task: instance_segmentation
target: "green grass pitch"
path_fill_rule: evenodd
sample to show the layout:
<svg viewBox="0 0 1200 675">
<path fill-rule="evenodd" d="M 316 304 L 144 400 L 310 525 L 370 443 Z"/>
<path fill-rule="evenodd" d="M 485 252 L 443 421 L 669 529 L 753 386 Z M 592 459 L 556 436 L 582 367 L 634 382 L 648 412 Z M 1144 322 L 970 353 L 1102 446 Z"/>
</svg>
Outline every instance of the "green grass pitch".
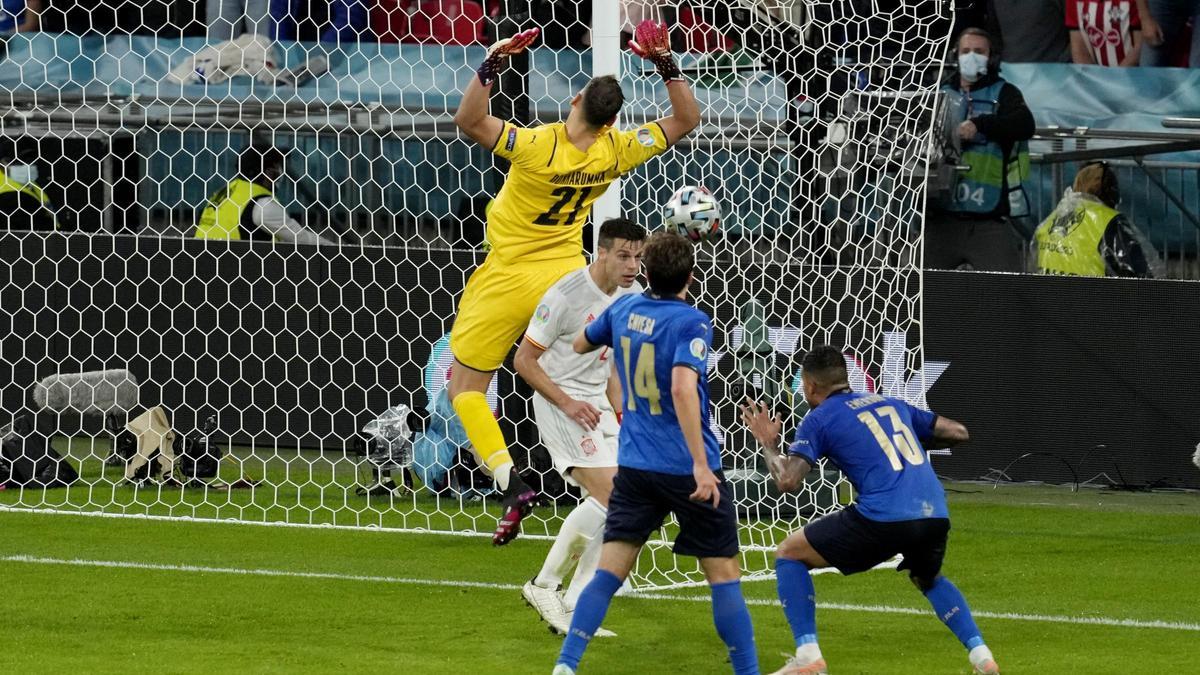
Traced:
<svg viewBox="0 0 1200 675">
<path fill-rule="evenodd" d="M 535 572 L 549 542 L 528 539 L 494 550 L 486 538 L 88 517 L 0 511 L 0 581 L 6 614 L 0 636 L 5 673 L 549 673 L 560 643 L 522 602 L 516 587 Z M 964 591 L 1005 673 L 1190 673 L 1200 668 L 1200 494 L 1118 494 L 1108 491 L 950 484 L 954 527 L 945 571 Z M 966 654 L 901 574 L 878 571 L 848 578 L 822 574 L 816 578 L 822 646 L 833 673 L 967 673 Z M 581 673 L 728 673 L 702 588 L 671 591 L 668 598 L 617 597 L 605 625 L 620 637 L 595 640 L 585 658 Z M 770 582 L 746 583 L 763 671 L 777 668 L 792 644 Z"/>
</svg>

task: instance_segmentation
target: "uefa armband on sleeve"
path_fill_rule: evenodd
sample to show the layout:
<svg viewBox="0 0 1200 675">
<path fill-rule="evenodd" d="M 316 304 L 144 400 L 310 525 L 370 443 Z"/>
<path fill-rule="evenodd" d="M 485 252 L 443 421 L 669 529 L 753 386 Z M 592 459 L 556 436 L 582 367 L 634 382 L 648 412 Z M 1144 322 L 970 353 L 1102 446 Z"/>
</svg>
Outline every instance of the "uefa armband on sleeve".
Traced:
<svg viewBox="0 0 1200 675">
<path fill-rule="evenodd" d="M 553 144 L 552 132 L 542 127 L 531 128 L 521 127 L 506 121 L 492 149 L 493 154 L 517 164 L 527 166 L 544 166 L 552 154 Z"/>
<path fill-rule="evenodd" d="M 819 431 L 816 417 L 815 419 L 807 415 L 800 425 L 791 444 L 787 445 L 787 454 L 803 458 L 815 467 L 816 461 L 822 454 L 817 439 Z"/>
<path fill-rule="evenodd" d="M 618 148 L 620 156 L 620 166 L 622 171 L 628 171 L 636 168 L 650 159 L 664 152 L 668 146 L 665 132 L 657 122 L 651 122 L 630 130 L 623 130 L 619 132 Z"/>
<path fill-rule="evenodd" d="M 700 374 L 706 373 L 712 332 L 707 317 L 683 330 L 679 335 L 679 341 L 674 352 L 672 365 L 689 367 Z"/>
<path fill-rule="evenodd" d="M 526 330 L 525 338 L 541 349 L 546 351 L 557 336 L 557 327 L 556 323 L 558 312 L 554 312 L 554 305 L 551 301 L 550 294 L 546 294 L 536 308 Z"/>
</svg>

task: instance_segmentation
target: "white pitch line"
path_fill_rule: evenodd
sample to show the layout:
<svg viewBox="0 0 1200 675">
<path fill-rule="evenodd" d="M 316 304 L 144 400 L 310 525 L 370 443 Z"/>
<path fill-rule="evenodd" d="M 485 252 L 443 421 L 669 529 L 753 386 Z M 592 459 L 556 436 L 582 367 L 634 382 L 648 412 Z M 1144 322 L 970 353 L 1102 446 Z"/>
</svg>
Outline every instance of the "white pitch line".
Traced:
<svg viewBox="0 0 1200 675">
<path fill-rule="evenodd" d="M 1012 612 L 999 612 L 971 609 L 972 615 L 979 618 L 1000 619 L 1081 625 L 1096 625 L 1113 627 L 1148 628 L 1200 632 L 1200 624 L 1154 620 L 1120 619 L 1116 618 L 1034 614 L 1028 614 Z M 820 609 L 887 614 L 918 615 L 928 615 L 931 610 L 924 609 L 878 605 L 862 605 L 842 603 L 819 603 L 816 604 Z M 656 593 L 652 591 L 646 591 L 636 597 L 678 601 L 709 602 L 709 597 Z M 747 605 L 766 606 L 781 606 L 777 600 L 754 598 L 746 598 Z"/>
<path fill-rule="evenodd" d="M 15 507 L 10 505 L 0 505 L 0 514 L 23 514 L 118 519 L 144 520 L 177 524 L 181 523 L 288 528 L 349 531 L 358 533 L 411 534 L 436 535 L 462 537 L 490 537 L 493 533 L 482 531 L 463 531 L 439 530 L 416 527 L 387 527 L 374 524 L 340 525 L 329 523 L 312 523 L 240 520 L 233 518 L 216 518 L 136 513 L 115 513 L 99 511 L 80 511 L 68 509 L 36 508 Z M 522 533 L 521 539 L 552 541 L 555 537 L 551 535 Z"/>
<path fill-rule="evenodd" d="M 0 556 L 0 562 L 142 570 L 236 575 L 350 581 L 412 585 L 455 587 L 468 587 L 501 590 L 520 590 L 518 585 L 483 582 L 441 580 L 384 576 L 360 575 L 251 568 L 237 568 L 116 561 L 53 558 L 22 555 Z"/>
<path fill-rule="evenodd" d="M 432 579 L 250 568 L 213 567 L 193 565 L 54 558 L 15 554 L 0 557 L 0 562 L 193 573 L 348 581 L 441 587 L 476 588 L 511 591 L 520 590 L 520 585 L 485 582 L 441 580 Z M 984 618 L 1080 625 L 1097 625 L 1111 627 L 1161 629 L 1200 632 L 1200 624 L 1183 622 L 1151 621 L 1102 617 L 1083 617 L 972 610 L 974 616 Z M 930 610 L 880 605 L 864 605 L 840 603 L 818 603 L 818 607 L 825 610 L 847 611 L 886 614 L 927 615 Z M 707 596 L 654 593 L 650 591 L 632 593 L 625 597 L 646 600 L 699 602 L 703 603 L 711 601 Z M 747 604 L 758 606 L 779 606 L 778 600 L 747 598 Z"/>
</svg>

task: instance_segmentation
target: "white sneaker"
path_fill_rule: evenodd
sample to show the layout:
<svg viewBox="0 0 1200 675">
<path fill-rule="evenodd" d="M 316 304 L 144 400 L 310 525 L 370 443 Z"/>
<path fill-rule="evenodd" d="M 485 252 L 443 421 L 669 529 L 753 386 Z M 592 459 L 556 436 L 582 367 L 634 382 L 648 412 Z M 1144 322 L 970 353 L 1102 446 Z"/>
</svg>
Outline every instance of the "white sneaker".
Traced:
<svg viewBox="0 0 1200 675">
<path fill-rule="evenodd" d="M 548 624 L 552 632 L 565 635 L 570 626 L 570 616 L 564 611 L 560 597 L 556 589 L 549 589 L 539 586 L 532 579 L 523 585 L 522 594 L 526 604 L 538 612 L 540 618 Z"/>
<path fill-rule="evenodd" d="M 552 672 L 552 675 L 575 675 L 575 671 L 563 664 L 557 664 Z"/>
<path fill-rule="evenodd" d="M 557 618 L 553 620 L 546 619 L 549 629 L 553 634 L 561 636 L 566 636 L 569 632 L 573 614 L 564 612 Z"/>
<path fill-rule="evenodd" d="M 562 625 L 556 625 L 551 622 L 550 630 L 556 634 L 564 636 L 568 634 L 570 629 L 570 625 L 573 618 L 573 612 L 567 612 L 564 616 L 564 621 Z M 601 627 L 594 632 L 593 637 L 601 637 L 605 638 L 616 637 L 616 633 Z"/>
<path fill-rule="evenodd" d="M 990 659 L 981 663 L 973 664 L 973 672 L 977 675 L 999 675 L 1000 671 L 998 664 L 994 660 Z"/>
<path fill-rule="evenodd" d="M 827 675 L 828 671 L 826 663 L 823 658 L 809 659 L 798 656 L 788 655 L 788 660 L 781 669 L 775 671 L 770 675 Z"/>
</svg>

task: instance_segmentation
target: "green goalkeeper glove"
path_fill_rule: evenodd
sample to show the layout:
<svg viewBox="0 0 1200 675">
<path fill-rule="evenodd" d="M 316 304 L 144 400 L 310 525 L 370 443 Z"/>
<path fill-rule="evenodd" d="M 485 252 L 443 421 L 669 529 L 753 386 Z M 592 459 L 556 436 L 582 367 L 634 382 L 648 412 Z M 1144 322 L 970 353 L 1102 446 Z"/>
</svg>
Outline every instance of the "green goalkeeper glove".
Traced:
<svg viewBox="0 0 1200 675">
<path fill-rule="evenodd" d="M 477 75 L 482 85 L 487 86 L 492 84 L 508 57 L 522 53 L 538 36 L 541 30 L 537 27 L 518 33 L 510 38 L 500 40 L 489 47 L 486 58 L 477 70 Z"/>
<path fill-rule="evenodd" d="M 670 47 L 669 31 L 666 23 L 656 23 L 651 20 L 644 20 L 635 29 L 634 38 L 628 42 L 630 49 L 636 54 L 654 64 L 658 72 L 665 82 L 684 81 L 681 71 L 675 62 Z"/>
</svg>

